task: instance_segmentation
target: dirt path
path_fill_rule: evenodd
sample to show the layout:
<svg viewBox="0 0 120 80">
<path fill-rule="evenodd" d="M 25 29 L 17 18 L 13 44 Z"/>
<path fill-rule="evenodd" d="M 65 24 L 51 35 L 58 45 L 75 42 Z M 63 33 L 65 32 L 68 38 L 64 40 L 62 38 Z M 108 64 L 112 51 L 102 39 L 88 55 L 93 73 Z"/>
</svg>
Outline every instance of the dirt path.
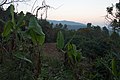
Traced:
<svg viewBox="0 0 120 80">
<path fill-rule="evenodd" d="M 63 53 L 59 52 L 56 47 L 56 43 L 45 43 L 43 50 L 45 55 L 49 55 L 47 56 L 56 58 L 60 59 L 63 58 Z"/>
</svg>

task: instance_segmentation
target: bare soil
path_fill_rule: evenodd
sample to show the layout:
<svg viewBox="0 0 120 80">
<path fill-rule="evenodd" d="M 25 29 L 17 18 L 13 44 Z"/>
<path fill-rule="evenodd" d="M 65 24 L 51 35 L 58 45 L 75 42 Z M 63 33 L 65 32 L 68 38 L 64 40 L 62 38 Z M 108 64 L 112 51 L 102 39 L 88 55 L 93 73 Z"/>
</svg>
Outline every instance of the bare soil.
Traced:
<svg viewBox="0 0 120 80">
<path fill-rule="evenodd" d="M 57 59 L 59 59 L 63 58 L 63 53 L 59 52 L 56 46 L 56 43 L 45 43 L 44 46 L 43 50 L 45 55 L 48 55 L 49 57 L 53 57 Z"/>
</svg>

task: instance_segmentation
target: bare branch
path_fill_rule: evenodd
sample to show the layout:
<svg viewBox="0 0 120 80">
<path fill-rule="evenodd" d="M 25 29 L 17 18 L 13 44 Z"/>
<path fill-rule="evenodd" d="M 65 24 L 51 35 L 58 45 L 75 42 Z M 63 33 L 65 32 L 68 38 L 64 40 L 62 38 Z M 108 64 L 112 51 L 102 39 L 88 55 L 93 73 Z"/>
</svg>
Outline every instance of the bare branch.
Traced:
<svg viewBox="0 0 120 80">
<path fill-rule="evenodd" d="M 48 8 L 52 8 L 50 6 L 46 4 L 45 0 L 43 0 L 42 5 L 40 8 L 39 6 L 36 12 L 36 18 L 38 16 L 38 12 L 39 10 L 43 10 L 44 9 L 43 13 L 41 13 L 41 20 L 43 15 L 44 15 L 45 12 L 45 20 L 47 17 L 47 12 Z"/>
<path fill-rule="evenodd" d="M 35 10 L 40 6 L 36 6 L 36 7 L 33 11 L 34 14 Z"/>
<path fill-rule="evenodd" d="M 1 6 L 2 6 L 6 4 L 10 4 L 14 2 L 26 2 L 31 0 L 12 0 L 10 1 L 6 0 L 1 4 L 0 5 Z"/>
<path fill-rule="evenodd" d="M 110 18 L 107 14 L 105 17 L 106 20 L 110 22 L 114 20 L 111 18 Z"/>
<path fill-rule="evenodd" d="M 0 6 L 4 6 L 2 5 L 6 4 L 7 0 L 5 0 L 5 2 L 4 0 L 2 4 L 0 4 Z"/>
<path fill-rule="evenodd" d="M 31 12 L 34 11 L 33 9 L 37 1 L 38 0 L 35 0 L 35 1 L 32 7 Z"/>
</svg>

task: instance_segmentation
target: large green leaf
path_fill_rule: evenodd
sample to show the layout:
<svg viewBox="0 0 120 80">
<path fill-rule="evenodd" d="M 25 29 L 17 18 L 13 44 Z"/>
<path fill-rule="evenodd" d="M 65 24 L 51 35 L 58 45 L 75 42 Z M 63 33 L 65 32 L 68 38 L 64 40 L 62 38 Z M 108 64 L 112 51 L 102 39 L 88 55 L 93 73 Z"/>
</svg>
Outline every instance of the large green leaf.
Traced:
<svg viewBox="0 0 120 80">
<path fill-rule="evenodd" d="M 64 46 L 64 37 L 61 31 L 59 31 L 57 35 L 57 48 L 62 49 Z"/>
<path fill-rule="evenodd" d="M 45 38 L 45 36 L 40 35 L 36 33 L 33 29 L 29 29 L 28 35 L 29 34 L 30 35 L 33 42 L 34 43 L 39 43 L 41 46 L 44 42 Z"/>
<path fill-rule="evenodd" d="M 76 56 L 75 60 L 76 58 L 76 62 L 77 60 L 78 62 L 82 59 L 82 55 L 80 51 L 75 52 L 77 53 Z"/>
<path fill-rule="evenodd" d="M 112 61 L 112 72 L 114 76 L 117 76 L 117 66 L 115 58 L 113 58 Z"/>
<path fill-rule="evenodd" d="M 3 37 L 5 37 L 9 35 L 13 27 L 13 23 L 10 21 L 8 21 L 5 25 L 4 30 L 2 34 Z"/>
<path fill-rule="evenodd" d="M 67 53 L 69 58 L 77 62 L 81 60 L 82 54 L 81 56 L 80 50 L 79 52 L 76 48 L 76 45 L 72 44 L 69 43 L 67 46 Z"/>
<path fill-rule="evenodd" d="M 22 25 L 24 17 L 24 15 L 23 11 L 21 11 L 18 18 L 18 22 L 17 22 L 16 26 L 19 27 Z"/>
<path fill-rule="evenodd" d="M 68 55 L 71 56 L 75 56 L 76 52 L 75 46 L 76 45 L 72 44 L 69 43 L 67 47 Z"/>
<path fill-rule="evenodd" d="M 43 44 L 45 40 L 45 34 L 43 32 L 41 27 L 38 23 L 35 17 L 31 17 L 30 19 L 29 26 L 29 30 L 28 30 L 30 37 L 31 35 L 32 41 L 35 43 L 39 43 L 37 44 L 43 45 Z"/>
<path fill-rule="evenodd" d="M 12 17 L 12 21 L 14 25 L 15 24 L 14 15 L 14 8 L 15 10 L 14 5 L 11 4 L 10 7 L 10 12 Z"/>
<path fill-rule="evenodd" d="M 18 52 L 14 54 L 14 56 L 22 60 L 26 61 L 30 63 L 32 63 L 32 61 L 26 58 L 24 53 L 20 52 Z"/>
<path fill-rule="evenodd" d="M 37 33 L 40 35 L 45 35 L 42 30 L 41 26 L 38 24 L 37 20 L 33 15 L 30 19 L 29 26 L 29 28 L 31 28 Z"/>
<path fill-rule="evenodd" d="M 70 42 L 67 46 L 67 54 L 69 58 L 69 59 L 73 61 L 75 57 L 74 56 L 73 54 L 75 54 L 75 50 L 73 48 L 73 44 L 70 44 Z"/>
</svg>

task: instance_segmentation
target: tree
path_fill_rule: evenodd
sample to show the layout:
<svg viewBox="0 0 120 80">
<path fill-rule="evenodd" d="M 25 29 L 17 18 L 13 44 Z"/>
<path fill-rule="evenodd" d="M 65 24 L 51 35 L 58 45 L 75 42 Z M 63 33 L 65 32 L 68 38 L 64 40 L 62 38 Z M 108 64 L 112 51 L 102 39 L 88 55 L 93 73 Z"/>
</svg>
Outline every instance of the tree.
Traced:
<svg viewBox="0 0 120 80">
<path fill-rule="evenodd" d="M 57 25 L 61 28 L 64 26 L 62 25 L 64 24 L 60 23 Z"/>
<path fill-rule="evenodd" d="M 87 28 L 91 28 L 92 23 L 87 23 Z"/>
<path fill-rule="evenodd" d="M 63 29 L 66 30 L 68 30 L 67 25 L 65 23 Z"/>
<path fill-rule="evenodd" d="M 105 25 L 102 29 L 102 30 L 105 35 L 109 35 L 109 31 L 106 27 Z"/>
<path fill-rule="evenodd" d="M 107 12 L 106 19 L 110 22 L 110 26 L 111 25 L 114 32 L 117 30 L 117 32 L 120 28 L 120 0 L 119 1 L 119 2 L 115 4 L 115 8 L 116 10 L 115 11 L 117 12 L 114 12 L 114 5 L 111 6 L 113 7 L 107 7 Z"/>
</svg>

